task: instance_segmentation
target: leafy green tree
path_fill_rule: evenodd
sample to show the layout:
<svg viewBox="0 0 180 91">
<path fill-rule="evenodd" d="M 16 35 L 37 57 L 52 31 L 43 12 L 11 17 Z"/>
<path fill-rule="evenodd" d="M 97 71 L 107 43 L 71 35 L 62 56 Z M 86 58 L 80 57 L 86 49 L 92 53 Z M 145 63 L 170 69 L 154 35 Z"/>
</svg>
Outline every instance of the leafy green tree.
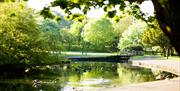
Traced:
<svg viewBox="0 0 180 91">
<path fill-rule="evenodd" d="M 41 26 L 43 31 L 47 38 L 45 39 L 47 40 L 45 40 L 48 45 L 49 45 L 50 49 L 49 51 L 54 52 L 59 52 L 61 49 L 61 42 L 62 44 L 61 40 L 62 41 L 61 37 L 59 33 L 60 26 L 59 26 L 58 22 L 52 21 L 54 20 L 46 19 L 42 21 Z"/>
<path fill-rule="evenodd" d="M 118 47 L 119 40 L 122 36 L 122 34 L 126 29 L 127 31 L 128 27 L 132 25 L 133 21 L 135 18 L 131 16 L 126 15 L 128 16 L 122 18 L 122 19 L 119 20 L 119 22 L 117 22 L 113 20 L 112 23 L 113 21 L 113 25 L 115 32 L 116 36 L 113 41 L 111 45 L 112 49 L 115 51 L 117 51 L 118 50 L 117 45 Z"/>
<path fill-rule="evenodd" d="M 122 33 L 122 36 L 119 41 L 118 47 L 121 51 L 122 50 L 129 47 L 136 46 L 142 46 L 141 39 L 142 35 L 145 30 L 147 26 L 146 23 L 139 20 L 138 20 L 134 22 L 127 30 Z"/>
<path fill-rule="evenodd" d="M 50 19 L 46 19 L 42 21 L 41 24 L 42 27 L 44 31 L 49 31 L 58 32 L 59 28 L 59 27 L 58 23 Z"/>
<path fill-rule="evenodd" d="M 75 41 L 78 41 L 76 42 L 79 46 L 82 40 L 81 32 L 82 33 L 83 32 L 84 22 L 74 21 L 70 28 L 69 34 L 70 32 L 73 37 L 74 37 Z"/>
<path fill-rule="evenodd" d="M 98 20 L 93 20 L 88 22 L 84 27 L 84 32 L 82 34 L 83 37 L 85 42 L 88 42 L 102 50 L 103 49 L 110 45 L 112 42 L 115 36 L 114 28 L 113 27 L 111 22 L 109 22 L 111 21 L 105 18 L 102 18 Z"/>
<path fill-rule="evenodd" d="M 1 37 L 0 44 L 0 63 L 1 65 L 10 64 L 46 64 L 56 62 L 61 59 L 56 55 L 52 55 L 52 54 L 48 52 L 53 50 L 50 46 L 52 45 L 47 44 L 46 39 L 49 37 L 46 37 L 46 35 L 42 30 L 35 17 L 35 13 L 32 10 L 27 8 L 23 3 L 0 3 L 0 39 Z"/>
<path fill-rule="evenodd" d="M 24 12 L 25 8 L 22 7 L 25 7 L 21 4 L 9 4 L 1 3 L 0 8 L 1 15 L 0 18 L 0 23 L 1 37 L 1 55 L 2 59 L 1 64 L 10 63 L 12 62 L 16 63 L 16 61 L 22 61 L 23 58 L 25 62 L 27 58 L 25 57 L 28 57 L 27 52 L 29 52 L 24 50 L 30 50 L 30 46 L 29 48 L 28 46 L 29 41 L 31 41 L 35 40 L 30 38 L 32 37 L 36 38 L 36 34 L 39 34 L 38 27 L 36 26 L 35 19 L 33 19 L 31 14 L 28 14 L 28 12 L 33 12 L 30 10 L 28 10 Z M 30 28 L 33 27 L 35 28 Z M 9 6 L 10 5 L 12 6 Z M 34 31 L 36 32 L 33 32 Z"/>
<path fill-rule="evenodd" d="M 158 22 L 154 22 L 154 27 L 152 28 L 153 27 L 148 27 L 144 33 L 142 37 L 142 41 L 145 46 L 147 47 L 160 46 L 163 51 L 164 55 L 166 55 L 166 50 L 171 47 L 171 45 L 169 41 L 169 40 L 162 31 L 157 23 Z"/>
<path fill-rule="evenodd" d="M 71 50 L 72 44 L 74 40 L 72 36 L 73 36 L 70 32 L 69 34 L 69 29 L 63 28 L 64 29 L 60 29 L 59 31 L 61 38 L 62 42 L 61 40 L 62 44 L 62 47 L 63 45 L 65 49 Z M 65 47 L 68 46 L 67 48 Z"/>
<path fill-rule="evenodd" d="M 132 25 L 134 20 L 135 20 L 135 17 L 129 16 L 125 16 L 127 17 L 123 17 L 123 18 L 118 21 L 120 22 L 113 22 L 113 26 L 116 33 L 119 37 L 121 37 L 123 32 L 128 29 L 128 27 Z"/>
</svg>

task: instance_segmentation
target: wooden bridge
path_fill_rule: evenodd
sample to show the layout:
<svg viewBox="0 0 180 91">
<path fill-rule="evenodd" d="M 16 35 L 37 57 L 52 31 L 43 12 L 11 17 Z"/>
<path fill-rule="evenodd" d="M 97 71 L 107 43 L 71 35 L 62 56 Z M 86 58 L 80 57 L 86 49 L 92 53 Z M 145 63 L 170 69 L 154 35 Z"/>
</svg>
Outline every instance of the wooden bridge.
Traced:
<svg viewBox="0 0 180 91">
<path fill-rule="evenodd" d="M 113 56 L 93 56 L 95 57 L 91 56 L 90 57 L 82 56 L 67 56 L 64 58 L 67 58 L 71 60 L 71 62 L 114 62 L 127 63 L 130 57 L 129 55 L 115 55 Z"/>
</svg>

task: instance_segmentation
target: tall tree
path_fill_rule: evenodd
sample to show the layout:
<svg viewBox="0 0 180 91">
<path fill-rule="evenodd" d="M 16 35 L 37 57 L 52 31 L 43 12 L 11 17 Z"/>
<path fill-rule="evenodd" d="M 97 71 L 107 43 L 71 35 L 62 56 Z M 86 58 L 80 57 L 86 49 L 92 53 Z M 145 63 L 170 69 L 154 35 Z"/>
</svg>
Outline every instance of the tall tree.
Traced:
<svg viewBox="0 0 180 91">
<path fill-rule="evenodd" d="M 111 22 L 109 22 L 111 21 L 105 18 L 102 18 L 98 20 L 93 20 L 87 23 L 84 27 L 84 32 L 82 33 L 84 40 L 85 41 L 90 43 L 94 45 L 95 46 L 96 46 L 100 49 L 106 48 L 111 43 L 115 36 L 114 29 Z"/>
<path fill-rule="evenodd" d="M 111 45 L 111 46 L 114 51 L 118 51 L 117 45 L 118 47 L 119 40 L 122 36 L 123 32 L 128 29 L 128 27 L 132 25 L 134 20 L 135 20 L 135 18 L 131 16 L 127 15 L 128 16 L 124 17 L 123 18 L 119 20 L 119 22 L 112 20 L 114 29 L 116 34 L 116 35 Z"/>
<path fill-rule="evenodd" d="M 167 35 L 170 40 L 171 44 L 175 47 L 176 51 L 180 54 L 180 30 L 179 32 L 180 28 L 180 10 L 179 12 L 180 6 L 180 2 L 179 2 L 176 0 L 152 0 L 152 1 L 154 5 L 156 15 L 161 28 L 163 32 Z"/>
<path fill-rule="evenodd" d="M 69 32 L 71 33 L 75 40 L 78 45 L 80 45 L 82 38 L 81 33 L 83 32 L 83 28 L 85 23 L 84 22 L 74 21 L 70 28 L 70 31 Z"/>
<path fill-rule="evenodd" d="M 139 20 L 135 22 L 129 27 L 129 28 L 122 33 L 122 38 L 120 38 L 118 46 L 119 49 L 122 50 L 129 47 L 138 46 L 142 46 L 141 38 L 143 33 L 145 30 L 147 26 L 146 23 Z"/>
<path fill-rule="evenodd" d="M 60 47 L 62 39 L 61 38 L 59 32 L 60 27 L 58 23 L 58 22 L 48 19 L 46 19 L 42 21 L 41 24 L 42 29 L 45 35 L 49 37 L 46 39 L 47 45 L 48 43 L 50 48 L 51 46 L 50 51 L 54 52 L 62 50 L 61 49 L 61 47 Z"/>
<path fill-rule="evenodd" d="M 111 22 L 113 22 L 113 26 L 115 31 L 118 37 L 119 35 L 119 37 L 123 35 L 122 34 L 126 29 L 127 31 L 128 27 L 132 25 L 135 20 L 135 17 L 134 17 L 127 15 L 127 16 L 120 19 L 119 22 L 113 21 Z"/>
<path fill-rule="evenodd" d="M 0 64 L 14 64 L 12 63 L 18 64 L 22 63 L 27 64 L 55 62 L 55 60 L 53 61 L 49 61 L 52 59 L 56 59 L 58 57 L 53 56 L 49 53 L 47 53 L 47 51 L 51 51 L 53 49 L 49 47 L 52 45 L 47 44 L 46 40 L 51 37 L 46 37 L 46 35 L 42 30 L 35 17 L 36 14 L 32 10 L 28 8 L 22 3 L 0 3 L 0 49 Z"/>
<path fill-rule="evenodd" d="M 144 33 L 142 37 L 142 42 L 145 46 L 150 47 L 157 46 L 161 47 L 162 51 L 163 49 L 164 57 L 166 54 L 166 49 L 167 51 L 170 47 L 171 49 L 171 45 L 168 38 L 167 37 L 162 31 L 159 26 L 157 22 L 155 21 L 156 22 L 152 22 L 154 23 L 154 27 L 147 27 L 147 28 Z"/>
<path fill-rule="evenodd" d="M 71 33 L 69 33 L 69 29 L 64 28 L 59 30 L 60 36 L 62 41 L 61 42 L 62 42 L 62 46 L 66 46 L 66 43 L 68 45 L 68 48 L 67 48 L 68 50 L 71 50 L 71 47 L 74 40 L 73 37 L 72 37 L 73 35 Z M 65 49 L 66 49 L 66 48 Z"/>
</svg>

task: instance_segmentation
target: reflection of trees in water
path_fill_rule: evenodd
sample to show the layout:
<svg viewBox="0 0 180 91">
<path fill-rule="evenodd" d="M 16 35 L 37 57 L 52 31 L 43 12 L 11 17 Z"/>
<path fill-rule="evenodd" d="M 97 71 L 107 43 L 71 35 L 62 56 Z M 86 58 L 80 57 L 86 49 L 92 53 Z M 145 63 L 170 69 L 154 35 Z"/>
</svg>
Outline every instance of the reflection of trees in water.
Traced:
<svg viewBox="0 0 180 91">
<path fill-rule="evenodd" d="M 155 80 L 155 78 L 151 70 L 149 69 L 137 67 L 134 67 L 129 64 L 122 64 L 118 63 L 117 66 L 118 67 L 117 70 L 119 77 L 119 84 L 127 84 L 141 82 L 150 81 Z"/>
<path fill-rule="evenodd" d="M 116 68 L 117 69 L 116 63 L 112 63 L 98 62 L 84 62 L 79 63 L 75 63 L 71 64 L 70 69 L 68 69 L 67 74 L 69 75 L 69 79 L 71 80 L 75 80 L 76 78 L 76 82 L 78 78 L 79 80 L 79 81 L 83 79 L 94 78 L 98 78 L 103 76 L 103 78 L 111 78 L 115 76 L 117 76 Z M 72 78 L 73 77 L 75 78 Z"/>
<path fill-rule="evenodd" d="M 34 86 L 33 85 L 30 79 L 13 79 L 15 80 L 11 79 L 13 80 L 5 80 L 4 82 L 0 82 L 0 91 L 38 91 L 42 90 L 45 91 L 43 90 L 48 91 L 56 91 L 61 88 L 63 88 L 58 84 L 54 84 L 56 83 L 52 84 L 47 84 L 48 82 L 47 83 L 43 82 L 41 83 L 37 86 L 36 87 Z"/>
<path fill-rule="evenodd" d="M 15 84 L 10 83 L 12 84 L 8 83 L 0 83 L 0 90 L 3 91 L 23 91 L 27 90 L 28 91 L 34 91 L 35 89 L 36 88 L 31 88 L 33 87 L 29 84 L 21 84 L 20 83 L 18 84 L 19 83 Z"/>
<path fill-rule="evenodd" d="M 154 76 L 150 69 L 143 68 L 131 66 L 130 64 L 115 63 L 97 62 L 82 62 L 80 63 L 75 63 L 71 64 L 70 68 L 66 72 L 66 77 L 68 77 L 69 81 L 75 82 L 79 81 L 78 82 L 84 79 L 95 78 L 103 78 L 112 79 L 117 79 L 119 75 L 118 84 L 127 84 L 141 82 L 156 80 L 154 78 Z"/>
</svg>

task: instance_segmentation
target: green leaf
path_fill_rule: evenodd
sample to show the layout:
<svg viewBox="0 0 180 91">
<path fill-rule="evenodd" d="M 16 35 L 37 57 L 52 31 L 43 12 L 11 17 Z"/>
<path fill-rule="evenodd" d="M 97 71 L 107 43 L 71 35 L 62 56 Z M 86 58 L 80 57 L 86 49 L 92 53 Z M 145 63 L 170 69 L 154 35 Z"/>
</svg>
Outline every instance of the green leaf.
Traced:
<svg viewBox="0 0 180 91">
<path fill-rule="evenodd" d="M 41 10 L 40 15 L 44 16 L 45 20 L 47 18 L 49 18 L 53 19 L 55 17 L 50 11 L 50 7 L 44 7 L 42 11 Z"/>
<path fill-rule="evenodd" d="M 61 17 L 59 15 L 57 18 L 56 16 L 56 20 L 58 23 L 61 19 Z"/>
<path fill-rule="evenodd" d="M 116 10 L 112 10 L 114 11 L 109 11 L 107 15 L 108 15 L 109 18 L 113 18 L 116 14 Z"/>
</svg>

